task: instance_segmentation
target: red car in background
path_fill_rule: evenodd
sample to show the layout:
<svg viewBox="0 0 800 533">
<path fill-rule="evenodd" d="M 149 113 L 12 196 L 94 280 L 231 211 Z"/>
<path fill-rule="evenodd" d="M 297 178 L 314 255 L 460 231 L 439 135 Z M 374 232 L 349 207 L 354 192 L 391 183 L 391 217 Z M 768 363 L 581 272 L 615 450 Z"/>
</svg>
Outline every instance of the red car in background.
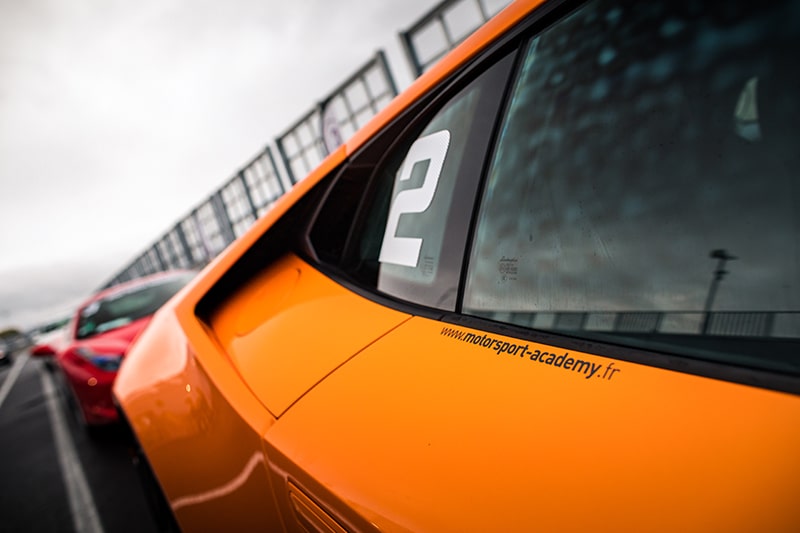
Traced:
<svg viewBox="0 0 800 533">
<path fill-rule="evenodd" d="M 182 270 L 156 274 L 141 278 L 100 291 L 82 304 L 69 324 L 60 342 L 39 344 L 32 349 L 31 354 L 35 356 L 54 356 L 57 368 L 61 371 L 81 420 L 88 427 L 107 424 L 117 420 L 117 414 L 112 401 L 111 389 L 121 363 L 129 346 L 149 322 L 153 314 L 194 276 L 195 272 Z"/>
</svg>

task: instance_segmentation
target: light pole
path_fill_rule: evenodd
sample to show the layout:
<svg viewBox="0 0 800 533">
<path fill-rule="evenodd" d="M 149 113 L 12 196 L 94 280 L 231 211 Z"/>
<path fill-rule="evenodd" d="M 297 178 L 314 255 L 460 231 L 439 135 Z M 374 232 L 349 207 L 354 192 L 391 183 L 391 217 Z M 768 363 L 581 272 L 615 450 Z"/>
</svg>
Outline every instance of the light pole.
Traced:
<svg viewBox="0 0 800 533">
<path fill-rule="evenodd" d="M 719 284 L 724 277 L 728 272 L 724 268 L 727 261 L 734 260 L 738 258 L 730 254 L 724 249 L 716 249 L 711 251 L 710 258 L 718 260 L 707 296 L 704 308 L 704 317 L 702 329 L 702 334 L 706 334 L 709 326 L 711 310 Z"/>
</svg>

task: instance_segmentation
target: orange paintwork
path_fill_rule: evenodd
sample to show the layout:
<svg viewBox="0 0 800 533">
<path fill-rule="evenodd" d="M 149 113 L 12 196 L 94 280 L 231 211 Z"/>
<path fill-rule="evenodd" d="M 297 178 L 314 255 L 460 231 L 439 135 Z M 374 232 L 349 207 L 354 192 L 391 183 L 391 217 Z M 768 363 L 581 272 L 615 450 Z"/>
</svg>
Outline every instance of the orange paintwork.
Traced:
<svg viewBox="0 0 800 533">
<path fill-rule="evenodd" d="M 800 426 L 786 422 L 800 419 L 800 397 L 617 361 L 619 371 L 612 380 L 590 379 L 520 357 L 502 354 L 440 335 L 442 323 L 415 317 L 358 356 L 315 389 L 265 434 L 270 447 L 291 452 L 288 457 L 324 486 L 335 487 L 339 497 L 383 530 L 438 531 L 596 531 L 792 531 L 800 521 L 796 499 L 800 486 Z M 324 441 L 324 460 L 313 459 Z M 606 364 L 612 360 L 589 355 L 590 360 Z"/>
<path fill-rule="evenodd" d="M 159 319 L 136 343 L 114 387 L 115 394 L 150 461 L 181 525 L 188 530 L 265 529 L 278 520 L 271 505 L 263 505 L 264 496 L 273 493 L 264 468 L 265 459 L 261 451 L 260 436 L 275 420 L 243 385 L 223 352 L 206 349 L 201 357 L 194 353 L 176 325 L 173 305 L 169 303 L 159 314 Z M 203 465 L 188 475 L 179 465 Z M 258 514 L 250 511 L 254 506 L 261 509 Z"/>
<path fill-rule="evenodd" d="M 406 315 L 356 296 L 296 258 L 290 256 L 278 261 L 256 277 L 250 285 L 228 301 L 212 321 L 212 326 L 222 346 L 253 392 L 275 416 L 279 416 L 306 391 L 367 345 L 407 319 Z"/>
<path fill-rule="evenodd" d="M 205 324 L 195 313 L 198 303 L 291 206 L 402 111 L 543 2 L 517 1 L 422 77 L 312 173 L 291 190 L 163 309 L 129 352 L 113 391 L 149 460 L 181 527 L 186 531 L 237 530 L 527 531 L 531 530 L 696 531 L 796 531 L 800 526 L 800 397 L 618 360 L 611 379 L 595 378 L 457 340 L 442 333 L 447 324 L 390 309 L 342 287 L 294 255 L 286 253 L 229 298 Z M 569 354 L 607 368 L 613 360 L 590 354 Z M 527 343 L 530 352 L 564 350 Z M 492 335 L 503 342 L 522 344 L 514 338 Z"/>
</svg>

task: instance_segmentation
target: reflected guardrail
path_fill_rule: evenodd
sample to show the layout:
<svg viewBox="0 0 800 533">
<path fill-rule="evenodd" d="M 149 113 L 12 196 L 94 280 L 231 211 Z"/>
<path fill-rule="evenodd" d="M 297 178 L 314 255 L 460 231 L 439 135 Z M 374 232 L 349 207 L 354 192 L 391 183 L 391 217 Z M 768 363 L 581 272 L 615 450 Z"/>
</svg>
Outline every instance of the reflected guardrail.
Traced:
<svg viewBox="0 0 800 533">
<path fill-rule="evenodd" d="M 542 330 L 571 331 L 584 331 L 616 333 L 647 334 L 652 333 L 665 334 L 751 337 L 792 338 L 800 338 L 800 311 L 611 311 L 549 311 L 547 312 L 510 312 L 503 316 L 502 320 L 515 324 Z M 487 313 L 487 318 L 497 318 L 497 313 Z"/>
</svg>

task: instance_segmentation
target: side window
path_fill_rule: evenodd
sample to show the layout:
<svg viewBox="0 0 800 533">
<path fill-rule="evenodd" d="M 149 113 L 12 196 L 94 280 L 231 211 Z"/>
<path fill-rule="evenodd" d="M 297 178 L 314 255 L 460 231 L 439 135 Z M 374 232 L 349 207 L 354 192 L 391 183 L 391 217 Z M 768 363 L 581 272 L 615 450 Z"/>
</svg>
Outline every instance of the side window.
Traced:
<svg viewBox="0 0 800 533">
<path fill-rule="evenodd" d="M 471 254 L 463 304 L 464 313 L 530 327 L 739 364 L 800 374 L 800 360 L 796 357 L 800 327 L 800 138 L 800 75 L 792 51 L 800 49 L 799 1 L 729 2 L 595 0 L 530 41 L 484 190 Z"/>
<path fill-rule="evenodd" d="M 323 261 L 333 262 L 355 281 L 379 292 L 411 302 L 440 309 L 454 310 L 474 198 L 513 59 L 509 56 L 495 63 L 483 73 L 432 104 L 419 118 L 415 117 L 398 138 L 392 139 L 388 151 L 380 141 L 357 155 L 340 176 L 311 232 L 312 247 L 334 253 L 317 253 Z M 339 220 L 348 219 L 347 230 L 333 229 L 326 221 L 332 220 L 331 211 L 340 212 Z M 377 160 L 374 166 L 364 162 Z M 343 205 L 350 206 L 340 213 Z"/>
<path fill-rule="evenodd" d="M 381 292 L 437 308 L 454 308 L 458 280 L 446 271 L 448 259 L 444 246 L 448 215 L 453 206 L 454 190 L 460 175 L 473 169 L 474 163 L 464 160 L 472 124 L 476 116 L 481 87 L 477 85 L 468 88 L 445 106 L 416 137 L 410 147 L 402 149 L 403 157 L 390 162 L 380 173 L 380 179 L 391 185 L 388 196 L 388 213 L 383 209 L 373 211 L 368 220 L 385 229 L 378 233 L 380 243 L 362 242 L 369 246 L 361 251 L 367 260 L 375 260 L 375 244 L 379 244 L 377 259 L 377 288 Z"/>
</svg>

